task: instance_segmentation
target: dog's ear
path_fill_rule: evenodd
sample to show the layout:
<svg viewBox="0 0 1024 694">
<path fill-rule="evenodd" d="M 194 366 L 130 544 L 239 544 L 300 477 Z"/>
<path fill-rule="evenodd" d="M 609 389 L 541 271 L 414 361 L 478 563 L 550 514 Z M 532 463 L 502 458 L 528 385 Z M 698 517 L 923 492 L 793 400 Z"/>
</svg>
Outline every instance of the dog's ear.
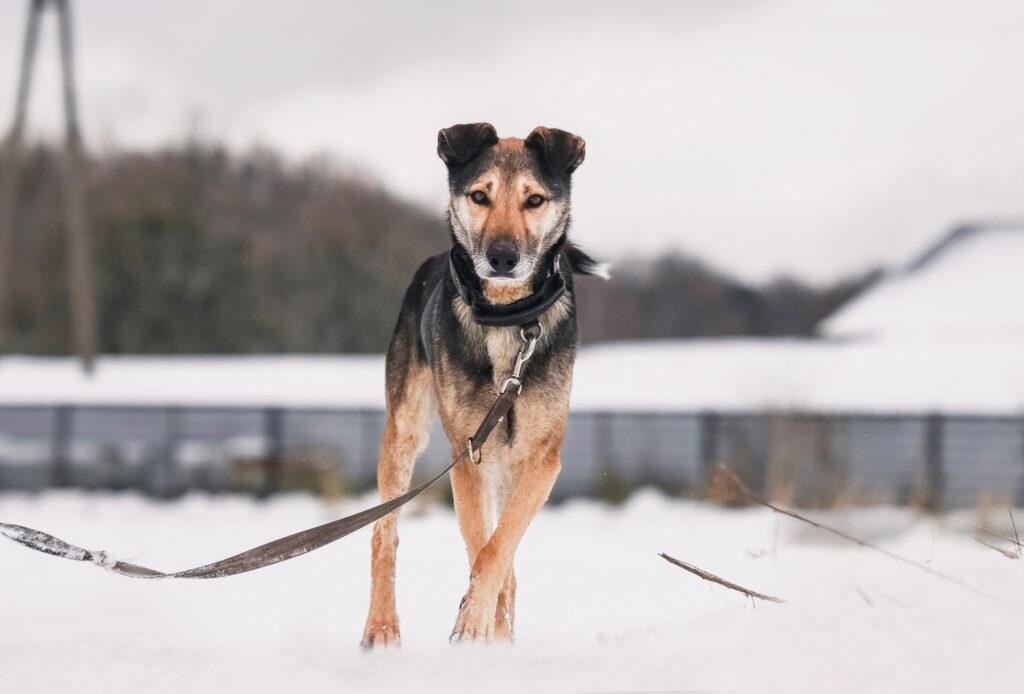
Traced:
<svg viewBox="0 0 1024 694">
<path fill-rule="evenodd" d="M 490 123 L 475 123 L 455 125 L 438 131 L 438 142 L 437 151 L 440 158 L 450 167 L 464 164 L 476 156 L 484 147 L 495 144 L 498 140 L 497 132 Z"/>
<path fill-rule="evenodd" d="M 585 141 L 580 137 L 569 132 L 554 128 L 537 127 L 528 136 L 525 141 L 526 146 L 537 151 L 550 170 L 556 175 L 571 174 L 583 163 L 585 156 Z"/>
</svg>

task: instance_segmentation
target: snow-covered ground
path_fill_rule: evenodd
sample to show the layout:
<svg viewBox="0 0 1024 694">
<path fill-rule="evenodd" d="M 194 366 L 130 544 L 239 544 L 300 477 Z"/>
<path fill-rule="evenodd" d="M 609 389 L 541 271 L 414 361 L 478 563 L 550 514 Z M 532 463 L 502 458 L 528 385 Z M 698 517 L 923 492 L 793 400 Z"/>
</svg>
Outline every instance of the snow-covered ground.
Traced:
<svg viewBox="0 0 1024 694">
<path fill-rule="evenodd" d="M 307 556 L 250 574 L 207 582 L 146 582 L 126 579 L 95 568 L 34 553 L 11 543 L 0 543 L 0 691 L 206 692 L 621 691 L 876 692 L 1003 692 L 1019 690 L 1023 675 L 1018 660 L 1024 593 L 1024 561 L 1012 561 L 973 541 L 969 531 L 949 519 L 919 518 L 908 511 L 884 508 L 825 514 L 825 520 L 968 583 L 1019 608 L 996 603 L 878 554 L 839 542 L 761 509 L 729 510 L 642 491 L 618 508 L 584 500 L 547 508 L 534 522 L 518 554 L 518 644 L 513 647 L 452 647 L 446 642 L 468 573 L 453 513 L 442 505 L 426 502 L 402 517 L 398 593 L 404 645 L 400 651 L 368 655 L 357 648 L 368 601 L 368 530 Z M 368 497 L 333 506 L 301 495 L 260 502 L 244 498 L 195 496 L 159 504 L 136 496 L 49 493 L 39 497 L 0 496 L 0 519 L 48 530 L 72 542 L 166 569 L 195 565 L 363 507 Z M 789 600 L 785 605 L 757 604 L 666 564 L 656 553 L 666 552 L 748 587 Z"/>
</svg>

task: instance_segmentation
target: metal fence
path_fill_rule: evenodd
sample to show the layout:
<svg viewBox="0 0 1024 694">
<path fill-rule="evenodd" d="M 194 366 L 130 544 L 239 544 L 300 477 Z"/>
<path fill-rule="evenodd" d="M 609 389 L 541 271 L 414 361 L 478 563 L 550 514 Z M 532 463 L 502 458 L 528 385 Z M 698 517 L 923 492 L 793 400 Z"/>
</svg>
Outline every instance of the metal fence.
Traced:
<svg viewBox="0 0 1024 694">
<path fill-rule="evenodd" d="M 799 505 L 828 505 L 841 502 L 917 503 L 934 508 L 970 506 L 984 499 L 1009 503 L 1024 503 L 1024 418 L 922 415 L 810 415 L 794 413 L 653 413 L 581 412 L 571 415 L 563 452 L 563 469 L 553 495 L 560 498 L 577 495 L 615 496 L 638 486 L 652 484 L 697 495 L 713 494 L 713 471 L 718 463 L 728 464 L 755 487 L 772 496 Z M 53 486 L 92 489 L 137 489 L 161 498 L 194 490 L 269 493 L 284 488 L 357 491 L 372 488 L 384 414 L 373 410 L 99 407 L 0 407 L 0 490 L 39 490 Z M 430 444 L 417 465 L 418 477 L 443 468 L 450 455 L 446 438 L 436 423 Z"/>
</svg>

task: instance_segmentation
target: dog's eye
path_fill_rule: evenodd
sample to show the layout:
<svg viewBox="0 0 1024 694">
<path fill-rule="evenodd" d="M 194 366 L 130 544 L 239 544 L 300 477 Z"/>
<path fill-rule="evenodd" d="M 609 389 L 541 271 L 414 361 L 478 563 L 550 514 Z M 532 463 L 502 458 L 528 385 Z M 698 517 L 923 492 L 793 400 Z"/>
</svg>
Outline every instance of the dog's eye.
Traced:
<svg viewBox="0 0 1024 694">
<path fill-rule="evenodd" d="M 479 205 L 487 205 L 489 201 L 487 194 L 484 191 L 478 190 L 470 193 L 470 197 L 473 202 Z"/>
<path fill-rule="evenodd" d="M 545 202 L 545 198 L 541 195 L 535 194 L 529 197 L 526 202 L 526 207 L 531 208 L 535 208 L 541 206 Z"/>
</svg>

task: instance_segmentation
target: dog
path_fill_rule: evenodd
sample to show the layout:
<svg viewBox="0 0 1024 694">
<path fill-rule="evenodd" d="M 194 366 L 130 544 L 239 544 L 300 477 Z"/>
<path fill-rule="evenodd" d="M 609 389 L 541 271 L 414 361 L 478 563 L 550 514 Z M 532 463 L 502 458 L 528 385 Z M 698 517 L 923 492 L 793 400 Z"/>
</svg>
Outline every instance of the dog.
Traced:
<svg viewBox="0 0 1024 694">
<path fill-rule="evenodd" d="M 523 325 L 529 323 L 537 338 L 535 352 L 524 367 L 521 395 L 474 460 L 461 460 L 450 471 L 455 511 L 470 561 L 469 585 L 458 611 L 450 641 L 513 641 L 516 592 L 513 557 L 530 522 L 548 498 L 559 471 L 578 336 L 572 273 L 607 277 L 607 269 L 569 241 L 571 177 L 585 158 L 585 140 L 566 131 L 538 126 L 525 138 L 500 138 L 488 122 L 442 128 L 438 135 L 438 154 L 447 167 L 450 196 L 447 217 L 453 248 L 422 263 L 406 292 L 386 358 L 387 419 L 380 450 L 377 477 L 381 500 L 397 498 L 409 489 L 415 460 L 426 446 L 431 417 L 438 413 L 456 459 L 460 456 L 510 373 L 524 343 Z M 379 520 L 373 528 L 370 607 L 362 642 L 364 648 L 399 646 L 400 636 L 394 589 L 397 543 L 397 511 Z"/>
</svg>

